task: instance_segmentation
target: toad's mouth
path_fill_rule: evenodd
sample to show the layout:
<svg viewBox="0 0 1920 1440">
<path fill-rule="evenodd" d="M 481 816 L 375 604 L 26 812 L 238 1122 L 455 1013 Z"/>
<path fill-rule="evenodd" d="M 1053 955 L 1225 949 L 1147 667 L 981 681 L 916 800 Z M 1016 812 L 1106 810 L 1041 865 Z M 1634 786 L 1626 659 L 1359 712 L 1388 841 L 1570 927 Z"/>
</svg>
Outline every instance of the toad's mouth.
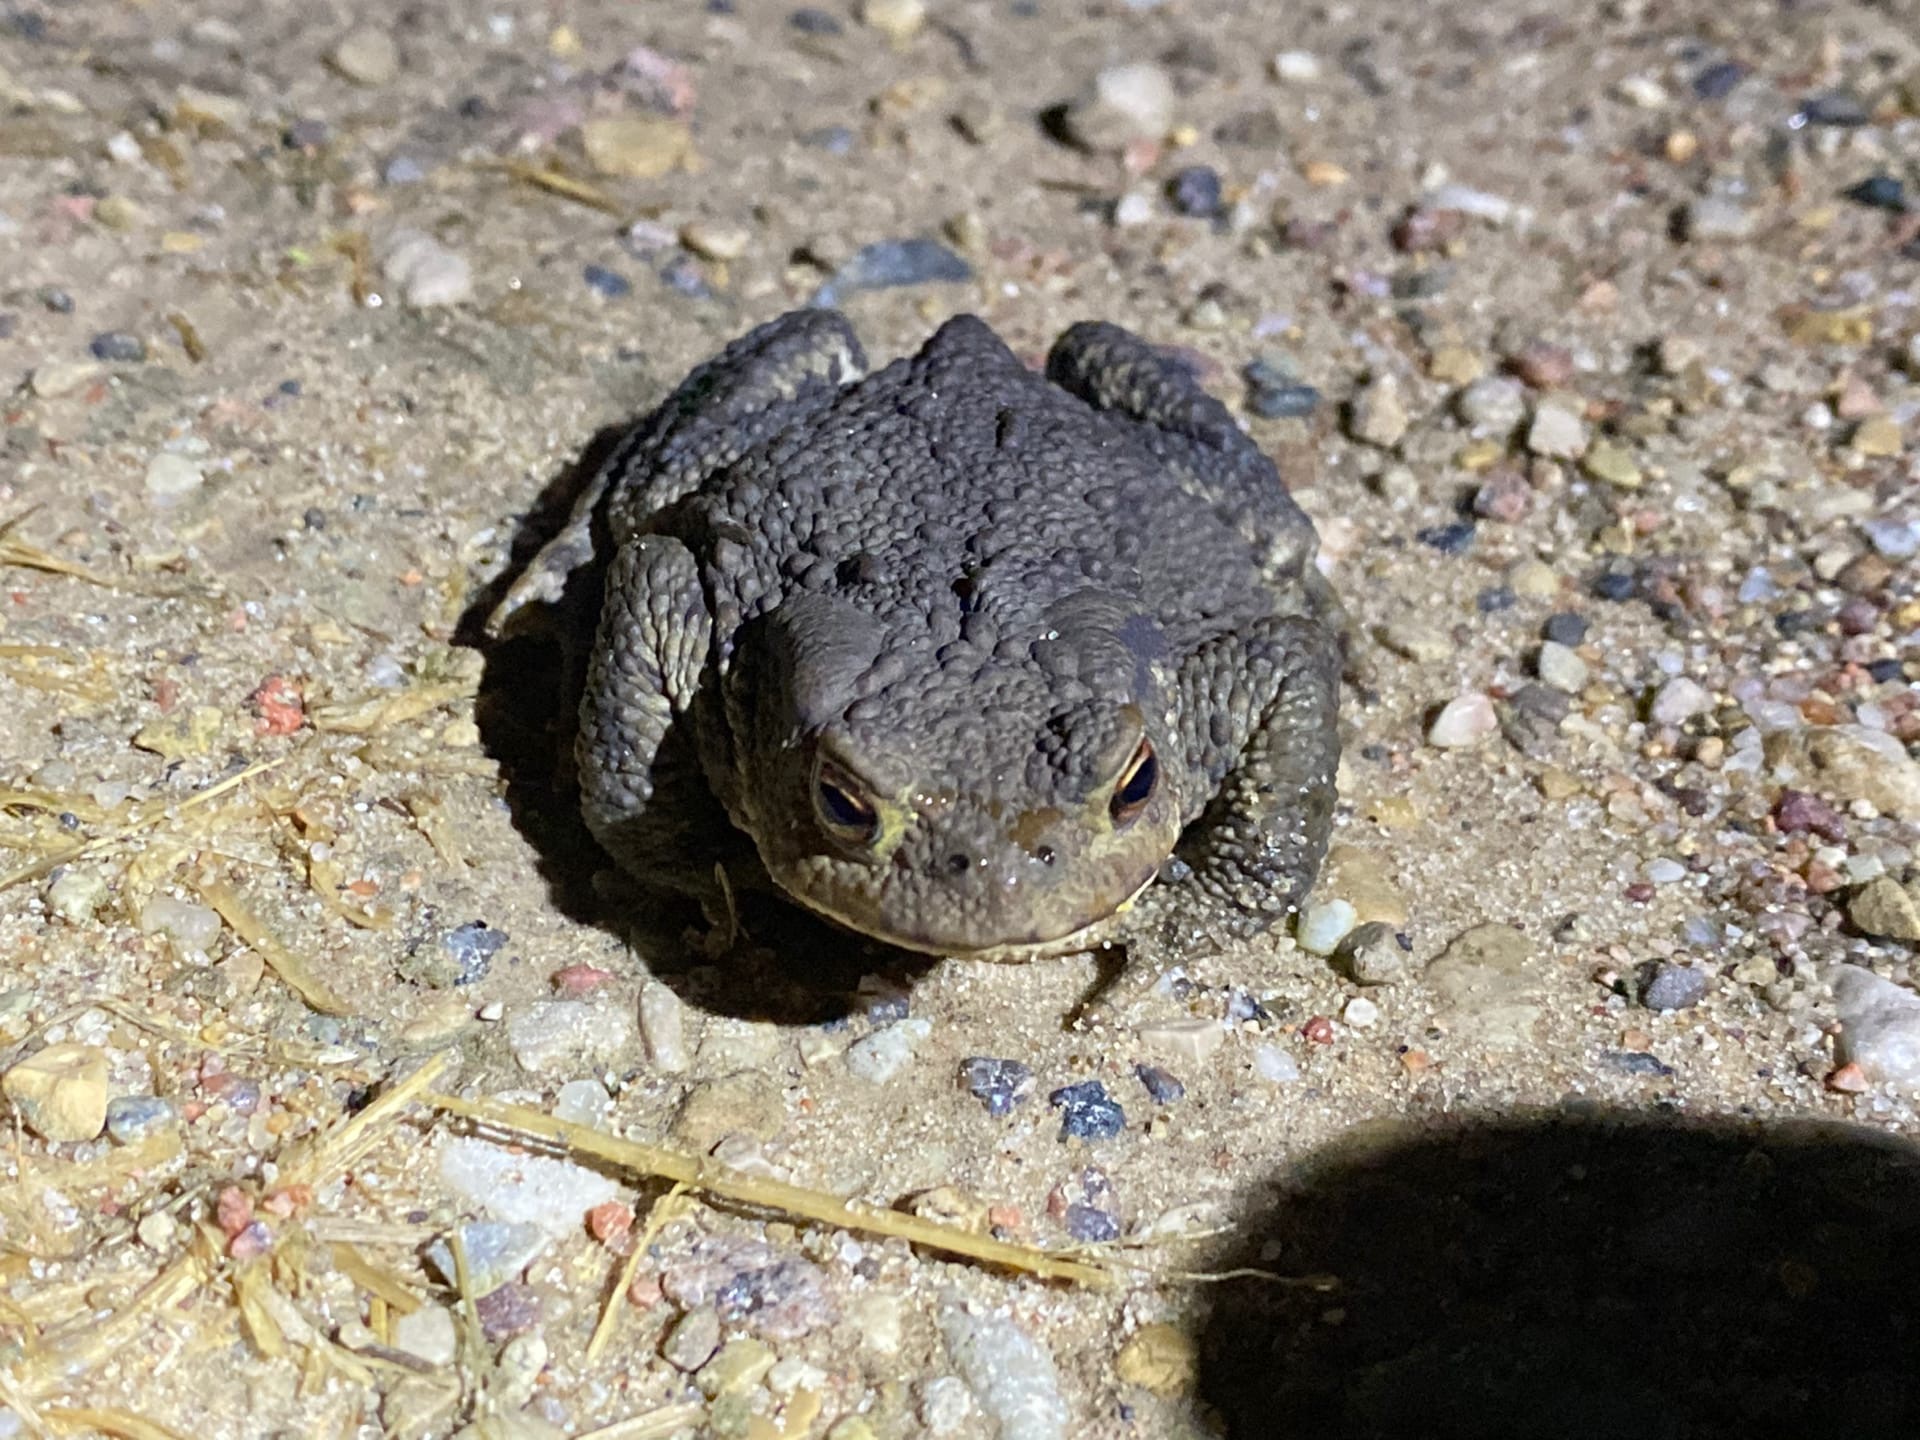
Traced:
<svg viewBox="0 0 1920 1440">
<path fill-rule="evenodd" d="M 889 922 L 873 909 L 861 910 L 844 901 L 859 900 L 862 896 L 829 897 L 805 892 L 782 883 L 780 888 L 802 907 L 843 929 L 897 948 L 933 957 L 1000 963 L 1019 963 L 1085 952 L 1097 947 L 1158 876 L 1160 866 L 1154 865 L 1116 900 L 1093 914 L 1080 914 L 1064 927 L 1037 927 L 1028 933 L 983 940 L 943 931 L 919 930 Z"/>
</svg>

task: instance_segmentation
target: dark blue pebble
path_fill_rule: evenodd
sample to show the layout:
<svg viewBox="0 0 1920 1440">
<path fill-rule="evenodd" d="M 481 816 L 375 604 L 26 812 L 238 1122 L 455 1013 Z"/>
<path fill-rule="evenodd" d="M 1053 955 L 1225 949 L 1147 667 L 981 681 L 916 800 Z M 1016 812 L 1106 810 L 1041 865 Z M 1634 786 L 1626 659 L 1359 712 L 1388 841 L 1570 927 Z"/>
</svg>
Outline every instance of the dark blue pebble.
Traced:
<svg viewBox="0 0 1920 1440">
<path fill-rule="evenodd" d="M 284 131 L 283 142 L 288 149 L 316 149 L 325 145 L 331 137 L 330 128 L 324 120 L 304 118 L 295 121 Z"/>
<path fill-rule="evenodd" d="M 1074 1239 L 1088 1243 L 1105 1243 L 1118 1239 L 1120 1232 L 1118 1221 L 1110 1213 L 1092 1206 L 1081 1204 L 1069 1204 L 1065 1214 L 1065 1226 Z"/>
<path fill-rule="evenodd" d="M 1803 125 L 1825 127 L 1857 128 L 1868 124 L 1871 116 L 1858 98 L 1848 93 L 1835 91 L 1809 97 L 1802 102 L 1796 117 Z"/>
<path fill-rule="evenodd" d="M 1476 528 L 1472 522 L 1463 520 L 1441 526 L 1427 527 L 1415 532 L 1419 542 L 1445 554 L 1452 555 L 1462 553 L 1470 547 L 1475 536 Z"/>
<path fill-rule="evenodd" d="M 75 303 L 70 293 L 58 288 L 49 288 L 40 292 L 40 299 L 45 308 L 51 312 L 61 314 L 68 314 L 74 311 Z"/>
<path fill-rule="evenodd" d="M 841 34 L 844 28 L 840 20 L 826 11 L 810 7 L 805 7 L 791 12 L 787 20 L 791 27 L 805 34 L 829 36 Z"/>
<path fill-rule="evenodd" d="M 1719 100 L 1728 95 L 1748 74 L 1747 68 L 1736 62 L 1724 61 L 1706 67 L 1696 74 L 1691 83 L 1695 94 L 1703 100 Z"/>
<path fill-rule="evenodd" d="M 1218 215 L 1223 207 L 1222 186 L 1219 174 L 1208 166 L 1192 166 L 1181 169 L 1173 176 L 1166 187 L 1169 198 L 1178 212 L 1191 217 L 1209 219 Z"/>
<path fill-rule="evenodd" d="M 454 985 L 466 985 L 475 983 L 486 975 L 493 958 L 508 941 L 507 932 L 489 928 L 485 922 L 476 920 L 458 926 L 441 937 L 441 946 L 452 956 L 456 969 Z"/>
<path fill-rule="evenodd" d="M 1626 1051 L 1605 1051 L 1602 1056 L 1603 1061 L 1612 1068 L 1628 1074 L 1663 1077 L 1671 1077 L 1677 1072 L 1650 1053 Z"/>
<path fill-rule="evenodd" d="M 1226 1009 L 1228 1022 L 1237 1025 L 1251 1021 L 1263 1024 L 1271 1022 L 1273 1016 L 1245 989 L 1235 989 L 1229 993 Z"/>
<path fill-rule="evenodd" d="M 1895 177 L 1883 173 L 1873 175 L 1844 191 L 1845 198 L 1865 206 L 1903 213 L 1908 205 L 1903 183 Z"/>
<path fill-rule="evenodd" d="M 144 342 L 137 336 L 121 332 L 104 332 L 94 336 L 89 343 L 89 350 L 96 359 L 112 362 L 137 362 L 145 360 L 147 352 Z"/>
<path fill-rule="evenodd" d="M 1562 611 L 1549 617 L 1544 628 L 1545 639 L 1570 647 L 1577 646 L 1583 642 L 1588 632 L 1588 621 L 1578 613 Z"/>
<path fill-rule="evenodd" d="M 975 1055 L 963 1061 L 961 1067 L 962 1084 L 983 1103 L 991 1117 L 1004 1117 L 1031 1094 L 1033 1087 L 1032 1068 L 1017 1060 Z"/>
<path fill-rule="evenodd" d="M 1889 683 L 1903 678 L 1903 666 L 1901 661 L 1895 658 L 1884 658 L 1867 663 L 1866 670 L 1876 683 Z"/>
<path fill-rule="evenodd" d="M 1163 1067 L 1142 1063 L 1135 1066 L 1135 1074 L 1155 1102 L 1162 1105 L 1172 1104 L 1182 1099 L 1187 1091 L 1184 1084 Z"/>
<path fill-rule="evenodd" d="M 1123 1108 L 1107 1094 L 1103 1084 L 1096 1080 L 1088 1080 L 1058 1089 L 1049 1095 L 1049 1104 L 1062 1112 L 1061 1139 L 1074 1138 L 1096 1140 L 1112 1138 L 1125 1130 L 1126 1120 Z"/>
<path fill-rule="evenodd" d="M 1630 572 L 1608 571 L 1600 574 L 1591 582 L 1591 591 L 1598 598 L 1618 603 L 1633 599 L 1638 592 L 1639 586 L 1636 577 Z"/>
<path fill-rule="evenodd" d="M 597 293 L 607 298 L 621 298 L 632 292 L 631 283 L 624 275 L 597 264 L 589 264 L 583 267 L 582 276 L 588 286 Z"/>
</svg>

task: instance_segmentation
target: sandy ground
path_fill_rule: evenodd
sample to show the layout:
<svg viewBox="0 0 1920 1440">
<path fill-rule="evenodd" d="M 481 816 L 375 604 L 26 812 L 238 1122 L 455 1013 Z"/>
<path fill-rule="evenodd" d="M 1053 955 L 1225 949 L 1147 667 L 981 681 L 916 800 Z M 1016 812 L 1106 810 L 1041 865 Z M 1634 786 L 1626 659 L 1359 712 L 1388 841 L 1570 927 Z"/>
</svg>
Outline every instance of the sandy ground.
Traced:
<svg viewBox="0 0 1920 1440">
<path fill-rule="evenodd" d="M 784 1 L 318 6 L 72 2 L 0 6 L 0 868 L 0 1055 L 17 1119 L 0 1189 L 0 1437 L 28 1434 L 948 1436 L 1915 1433 L 1915 1019 L 1904 989 L 1846 991 L 1850 965 L 1906 985 L 1916 918 L 1919 441 L 1920 13 L 1911 4 L 1318 5 L 945 0 L 798 11 Z M 628 906 L 571 818 L 552 645 L 486 646 L 476 621 L 564 504 L 595 437 L 654 403 L 697 359 L 838 277 L 833 293 L 881 358 L 968 309 L 1033 356 L 1069 321 L 1106 317 L 1183 352 L 1282 465 L 1360 631 L 1336 846 L 1307 942 L 1201 949 L 1094 1027 L 1074 1022 L 1106 963 L 1092 956 L 1011 969 L 855 956 L 856 990 L 774 916 L 731 953 Z M 730 1203 L 656 1215 L 659 1184 L 532 1165 L 425 1109 L 376 1099 L 432 1055 L 444 1089 L 551 1110 L 767 1176 L 1051 1249 L 1088 1242 L 1121 1265 L 1110 1289 L 1038 1281 Z M 536 1254 L 460 1286 L 423 1256 L 471 1219 L 511 1222 Z M 1126 1111 L 1117 1135 L 1066 1138 L 1050 1093 L 1091 1080 Z M 1002 1116 L 955 1078 L 980 1055 L 1027 1066 L 1029 1090 Z M 874 287 L 875 243 L 909 241 L 918 281 Z M 336 1134 L 373 1101 L 364 1154 Z"/>
</svg>

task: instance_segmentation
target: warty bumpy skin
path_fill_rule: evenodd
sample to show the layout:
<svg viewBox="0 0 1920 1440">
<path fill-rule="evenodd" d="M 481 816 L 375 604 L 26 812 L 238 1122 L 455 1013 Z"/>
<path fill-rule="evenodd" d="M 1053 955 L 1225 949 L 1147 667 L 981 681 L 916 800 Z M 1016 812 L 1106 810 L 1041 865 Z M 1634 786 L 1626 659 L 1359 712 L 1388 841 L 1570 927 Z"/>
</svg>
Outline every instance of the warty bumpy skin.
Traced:
<svg viewBox="0 0 1920 1440">
<path fill-rule="evenodd" d="M 978 318 L 950 320 L 916 354 L 872 374 L 844 317 L 814 309 L 783 315 L 727 346 L 624 439 L 562 532 L 514 587 L 497 618 L 558 591 L 567 571 L 591 557 L 598 514 L 612 550 L 577 742 L 585 818 L 603 845 L 635 878 L 714 901 L 717 865 L 731 887 L 766 883 L 839 925 L 909 950 L 1010 960 L 1076 949 L 1122 934 L 1132 902 L 1163 873 L 1234 930 L 1259 930 L 1288 915 L 1313 879 L 1330 831 L 1337 746 L 1340 611 L 1313 563 L 1316 535 L 1267 458 L 1179 363 L 1111 324 L 1076 324 L 1056 341 L 1043 376 L 1026 368 Z"/>
</svg>

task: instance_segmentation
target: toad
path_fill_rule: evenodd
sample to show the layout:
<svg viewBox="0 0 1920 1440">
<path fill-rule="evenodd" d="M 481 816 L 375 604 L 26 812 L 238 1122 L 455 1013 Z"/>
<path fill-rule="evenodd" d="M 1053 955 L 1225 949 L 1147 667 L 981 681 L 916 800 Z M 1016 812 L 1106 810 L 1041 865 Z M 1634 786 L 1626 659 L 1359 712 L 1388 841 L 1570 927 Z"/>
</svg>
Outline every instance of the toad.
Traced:
<svg viewBox="0 0 1920 1440">
<path fill-rule="evenodd" d="M 1283 921 L 1312 882 L 1328 839 L 1334 798 L 1342 622 L 1315 561 L 1316 534 L 1269 460 L 1182 363 L 1111 323 L 1078 323 L 1059 336 L 1038 374 L 972 315 L 949 320 L 915 354 L 869 374 L 860 343 L 840 313 L 811 308 L 772 319 L 697 368 L 618 444 L 559 534 L 506 596 L 496 623 L 530 600 L 557 598 L 569 571 L 598 557 L 607 567 L 576 742 L 585 819 L 598 842 L 637 880 L 723 906 L 723 888 L 763 885 L 842 928 L 917 953 L 1013 961 L 1120 940 L 1150 902 L 1197 905 L 1238 934 Z"/>
</svg>

